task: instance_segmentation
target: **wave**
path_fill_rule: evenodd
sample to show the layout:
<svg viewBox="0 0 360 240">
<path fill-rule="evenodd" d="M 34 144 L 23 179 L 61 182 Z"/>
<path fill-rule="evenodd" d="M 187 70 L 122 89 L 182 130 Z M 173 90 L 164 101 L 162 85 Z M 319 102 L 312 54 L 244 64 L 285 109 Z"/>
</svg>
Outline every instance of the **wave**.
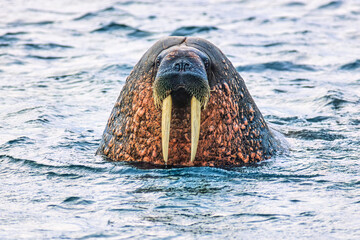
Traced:
<svg viewBox="0 0 360 240">
<path fill-rule="evenodd" d="M 70 171 L 75 171 L 75 173 L 73 172 L 71 173 L 78 175 L 78 173 L 89 172 L 93 173 L 104 172 L 108 172 L 109 169 L 105 166 L 99 167 L 82 165 L 78 164 L 58 165 L 53 165 L 45 163 L 42 163 L 36 160 L 29 159 L 25 159 L 14 157 L 10 155 L 2 154 L 1 156 L 0 154 L 0 159 L 1 161 L 5 160 L 9 162 L 17 163 L 36 169 L 42 169 L 46 170 L 45 174 L 49 173 L 54 176 L 56 174 L 55 173 L 59 176 L 64 173 L 59 173 L 55 171 L 66 171 L 69 175 Z"/>
<path fill-rule="evenodd" d="M 231 44 L 231 46 L 240 47 L 261 47 L 261 48 L 263 47 L 268 48 L 273 47 L 282 46 L 286 44 L 285 42 L 272 42 L 272 43 L 256 44 L 249 44 L 239 43 Z"/>
<path fill-rule="evenodd" d="M 32 55 L 28 55 L 25 57 L 32 58 L 43 60 L 54 60 L 63 59 L 66 57 L 52 56 L 46 56 Z"/>
<path fill-rule="evenodd" d="M 30 139 L 31 138 L 24 136 L 20 136 L 22 137 L 19 137 L 15 139 L 10 140 L 6 143 L 4 143 L 8 145 L 21 144 L 34 144 L 34 141 Z"/>
<path fill-rule="evenodd" d="M 50 171 L 46 173 L 48 179 L 49 178 L 53 178 L 57 177 L 62 178 L 77 179 L 82 177 L 81 175 L 72 173 L 60 173 L 52 171 Z"/>
<path fill-rule="evenodd" d="M 92 18 L 98 17 L 104 14 L 113 13 L 117 14 L 116 15 L 116 17 L 127 16 L 132 16 L 131 14 L 121 9 L 113 7 L 107 7 L 107 8 L 92 12 L 89 12 L 82 15 L 78 17 L 74 18 L 74 21 L 87 20 L 94 19 Z M 107 15 L 106 17 L 108 17 Z"/>
<path fill-rule="evenodd" d="M 125 70 L 128 71 L 134 68 L 133 67 L 132 65 L 124 64 L 111 64 L 113 65 L 108 65 L 103 68 L 99 71 L 99 73 L 106 72 L 115 73 L 120 72 Z"/>
<path fill-rule="evenodd" d="M 218 28 L 213 26 L 185 26 L 187 27 L 182 27 L 178 28 L 170 34 L 172 35 L 170 36 L 187 36 L 192 35 L 198 33 L 207 32 L 215 30 L 218 30 Z"/>
<path fill-rule="evenodd" d="M 339 69 L 342 70 L 354 70 L 360 68 L 360 59 L 358 59 L 353 62 L 342 65 Z"/>
<path fill-rule="evenodd" d="M 15 147 L 16 146 L 22 146 L 30 144 L 35 144 L 35 142 L 34 140 L 29 138 L 30 137 L 23 136 L 21 136 L 14 139 L 9 140 L 6 142 L 0 145 L 0 149 L 3 151 L 5 150 L 9 150 Z M 0 159 L 3 156 L 8 156 L 6 155 L 0 155 Z"/>
<path fill-rule="evenodd" d="M 126 24 L 121 24 L 114 22 L 112 22 L 104 26 L 91 31 L 91 33 L 102 33 L 119 31 L 120 32 L 128 32 L 126 35 L 130 37 L 144 37 L 152 35 L 152 33 L 150 32 L 141 30 L 137 28 L 132 27 Z"/>
<path fill-rule="evenodd" d="M 318 116 L 314 117 L 305 119 L 309 122 L 315 123 L 317 122 L 321 122 L 331 119 L 333 119 L 333 117 L 327 116 Z"/>
<path fill-rule="evenodd" d="M 19 35 L 23 35 L 27 33 L 28 32 L 19 31 L 21 32 L 9 32 L 2 35 L 0 35 L 0 41 L 9 42 L 18 41 L 19 39 L 19 38 L 15 36 Z M 3 43 L 2 43 L 0 44 L 5 44 Z"/>
<path fill-rule="evenodd" d="M 135 31 L 139 29 L 137 29 L 125 24 L 120 24 L 113 22 L 110 23 L 104 26 L 94 30 L 91 32 L 105 32 L 122 30 L 127 31 Z"/>
<path fill-rule="evenodd" d="M 8 26 L 13 27 L 30 26 L 38 26 L 49 25 L 55 23 L 54 21 L 47 21 L 31 22 L 15 21 L 16 22 L 9 23 Z"/>
<path fill-rule="evenodd" d="M 343 2 L 341 1 L 331 1 L 331 2 L 324 4 L 318 7 L 318 9 L 336 9 L 342 6 Z"/>
<path fill-rule="evenodd" d="M 61 80 L 65 82 L 70 81 L 74 81 L 74 79 L 79 80 L 77 79 L 82 79 L 82 77 L 88 73 L 84 71 L 80 71 L 72 74 L 57 75 L 55 76 L 49 76 L 48 79 Z"/>
<path fill-rule="evenodd" d="M 292 2 L 290 2 L 285 4 L 285 6 L 292 7 L 298 7 L 305 6 L 305 3 L 296 1 Z"/>
<path fill-rule="evenodd" d="M 356 104 L 358 100 L 356 96 L 352 96 L 349 94 L 344 94 L 342 91 L 338 90 L 328 90 L 326 94 L 316 99 L 315 100 L 324 104 L 324 106 L 327 106 L 334 110 L 338 110 L 342 108 L 343 108 L 344 105 L 349 104 Z"/>
<path fill-rule="evenodd" d="M 74 19 L 75 21 L 82 20 L 87 20 L 99 15 L 100 13 L 109 12 L 115 11 L 115 8 L 113 7 L 109 7 L 95 12 L 92 12 L 86 13 L 82 15 L 81 16 Z"/>
<path fill-rule="evenodd" d="M 79 197 L 73 196 L 69 197 L 67 197 L 62 203 L 78 205 L 86 205 L 93 204 L 95 201 L 83 199 Z"/>
<path fill-rule="evenodd" d="M 33 43 L 26 43 L 28 44 L 24 44 L 25 48 L 29 49 L 44 50 L 58 49 L 62 49 L 73 48 L 72 46 L 59 44 L 53 43 L 41 43 L 37 44 Z"/>
<path fill-rule="evenodd" d="M 270 62 L 258 64 L 256 64 L 241 66 L 236 67 L 236 70 L 240 72 L 248 71 L 253 72 L 262 72 L 267 70 L 284 71 L 316 71 L 314 68 L 308 65 L 302 64 L 295 64 L 289 61 L 273 61 L 275 62 Z"/>
<path fill-rule="evenodd" d="M 303 130 L 297 131 L 290 131 L 285 134 L 287 137 L 298 138 L 306 140 L 316 140 L 333 141 L 339 139 L 344 139 L 346 138 L 342 135 L 338 134 L 333 134 L 327 129 L 322 129 L 317 131 L 304 129 Z"/>
</svg>

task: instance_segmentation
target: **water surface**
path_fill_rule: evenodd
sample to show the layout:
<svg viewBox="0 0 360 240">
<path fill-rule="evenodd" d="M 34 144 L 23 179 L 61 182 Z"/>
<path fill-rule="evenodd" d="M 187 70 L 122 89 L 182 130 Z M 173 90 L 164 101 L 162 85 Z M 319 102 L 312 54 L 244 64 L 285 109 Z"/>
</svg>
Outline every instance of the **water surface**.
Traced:
<svg viewBox="0 0 360 240">
<path fill-rule="evenodd" d="M 289 0 L 267 1 L 92 1 L 76 1 L 4 0 L 0 5 L 0 238 L 5 239 L 273 239 L 360 239 L 360 167 L 358 150 L 360 146 L 360 5 L 358 1 L 293 1 Z M 147 49 L 159 38 L 171 35 L 182 35 L 203 37 L 214 43 L 226 54 L 243 77 L 258 106 L 269 123 L 284 134 L 290 145 L 290 152 L 253 167 L 229 169 L 200 168 L 160 169 L 143 169 L 126 164 L 109 162 L 94 156 L 109 114 L 129 72 Z"/>
</svg>

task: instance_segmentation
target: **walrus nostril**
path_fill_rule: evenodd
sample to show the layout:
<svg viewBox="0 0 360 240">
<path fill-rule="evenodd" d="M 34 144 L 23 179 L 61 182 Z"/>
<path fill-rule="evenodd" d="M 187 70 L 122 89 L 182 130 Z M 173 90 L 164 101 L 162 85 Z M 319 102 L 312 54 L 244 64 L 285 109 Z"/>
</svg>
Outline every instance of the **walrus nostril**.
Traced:
<svg viewBox="0 0 360 240">
<path fill-rule="evenodd" d="M 175 63 L 174 66 L 174 70 L 179 71 L 181 71 L 181 67 L 180 63 Z"/>
<path fill-rule="evenodd" d="M 186 70 L 190 70 L 190 64 L 186 63 L 184 63 L 184 68 L 183 66 L 184 69 L 184 73 Z"/>
<path fill-rule="evenodd" d="M 183 71 L 184 72 L 190 70 L 190 65 L 189 63 L 184 61 L 184 60 L 179 61 L 181 62 L 176 62 L 173 66 L 174 70 L 179 72 Z"/>
</svg>

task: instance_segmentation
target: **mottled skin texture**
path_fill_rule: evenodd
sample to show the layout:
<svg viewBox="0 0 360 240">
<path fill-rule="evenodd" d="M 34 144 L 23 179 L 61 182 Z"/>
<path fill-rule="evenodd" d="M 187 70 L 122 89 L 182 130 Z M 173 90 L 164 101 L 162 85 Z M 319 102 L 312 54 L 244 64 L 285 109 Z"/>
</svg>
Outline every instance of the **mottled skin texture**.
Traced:
<svg viewBox="0 0 360 240">
<path fill-rule="evenodd" d="M 156 58 L 162 51 L 174 46 L 187 46 L 195 48 L 209 56 L 211 60 L 211 65 L 207 75 L 210 87 L 210 96 L 207 106 L 201 113 L 201 128 L 198 149 L 194 163 L 189 162 L 191 139 L 190 107 L 180 108 L 173 108 L 171 123 L 168 166 L 241 166 L 270 158 L 279 148 L 279 144 L 272 134 L 246 87 L 244 81 L 227 58 L 217 47 L 205 40 L 199 38 L 185 37 L 169 37 L 160 40 L 146 52 L 129 76 L 112 111 L 106 127 L 97 153 L 115 161 L 144 162 L 159 165 L 164 165 L 161 141 L 161 108 L 155 106 L 153 95 L 153 84 L 156 74 Z"/>
</svg>

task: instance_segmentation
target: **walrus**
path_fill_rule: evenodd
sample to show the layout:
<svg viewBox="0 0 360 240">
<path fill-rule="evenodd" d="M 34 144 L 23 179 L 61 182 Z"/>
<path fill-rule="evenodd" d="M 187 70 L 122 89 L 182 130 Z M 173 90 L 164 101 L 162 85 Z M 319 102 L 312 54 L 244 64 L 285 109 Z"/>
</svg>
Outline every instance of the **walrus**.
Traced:
<svg viewBox="0 0 360 240">
<path fill-rule="evenodd" d="M 276 138 L 273 132 L 268 126 L 246 87 L 245 82 L 225 55 L 214 45 L 208 41 L 197 37 L 166 37 L 156 42 L 142 57 L 132 70 L 113 108 L 102 137 L 97 153 L 111 160 L 118 161 L 149 163 L 155 165 L 180 166 L 208 166 L 215 167 L 242 166 L 268 159 L 278 151 L 280 143 Z"/>
</svg>

